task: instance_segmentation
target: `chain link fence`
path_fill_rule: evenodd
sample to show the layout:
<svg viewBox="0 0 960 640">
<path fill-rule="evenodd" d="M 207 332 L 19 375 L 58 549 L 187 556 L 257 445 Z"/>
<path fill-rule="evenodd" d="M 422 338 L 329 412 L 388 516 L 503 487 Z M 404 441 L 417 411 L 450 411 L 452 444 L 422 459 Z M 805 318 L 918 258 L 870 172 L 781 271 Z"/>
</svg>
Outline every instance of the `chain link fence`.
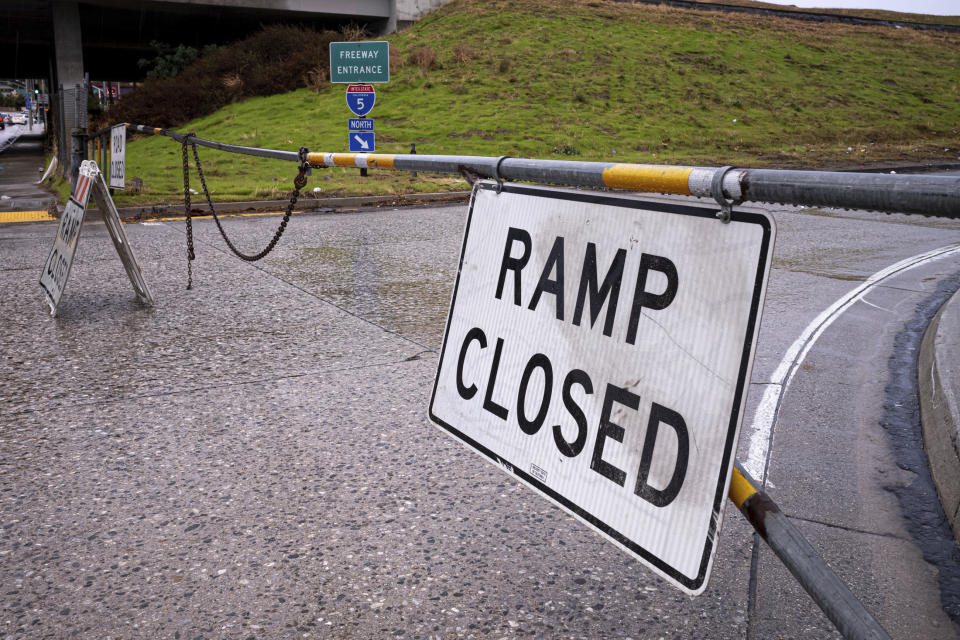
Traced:
<svg viewBox="0 0 960 640">
<path fill-rule="evenodd" d="M 51 97 L 51 105 L 54 111 L 50 124 L 54 128 L 55 154 L 64 160 L 59 164 L 58 174 L 62 177 L 68 177 L 73 184 L 80 163 L 83 159 L 83 143 L 81 137 L 87 131 L 87 89 L 86 82 L 69 87 L 59 86 L 57 91 Z"/>
</svg>

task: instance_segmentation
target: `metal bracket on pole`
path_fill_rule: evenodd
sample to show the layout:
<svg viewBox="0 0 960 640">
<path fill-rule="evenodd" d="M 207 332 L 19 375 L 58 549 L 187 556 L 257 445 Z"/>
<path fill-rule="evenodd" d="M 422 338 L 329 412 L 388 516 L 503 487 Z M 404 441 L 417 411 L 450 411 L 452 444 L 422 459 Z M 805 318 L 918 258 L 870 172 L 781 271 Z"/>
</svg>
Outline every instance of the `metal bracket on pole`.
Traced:
<svg viewBox="0 0 960 640">
<path fill-rule="evenodd" d="M 505 159 L 509 158 L 511 156 L 500 156 L 497 161 L 495 167 L 493 176 L 497 183 L 496 192 L 498 195 L 501 193 L 503 184 L 503 179 L 500 173 L 500 169 L 501 165 Z"/>
<path fill-rule="evenodd" d="M 724 195 L 722 183 L 724 177 L 730 170 L 736 168 L 730 165 L 728 165 L 716 170 L 714 173 L 711 185 L 711 194 L 721 207 L 721 209 L 716 215 L 725 224 L 730 222 L 732 210 L 733 206 L 741 203 L 743 199 L 727 200 Z"/>
</svg>

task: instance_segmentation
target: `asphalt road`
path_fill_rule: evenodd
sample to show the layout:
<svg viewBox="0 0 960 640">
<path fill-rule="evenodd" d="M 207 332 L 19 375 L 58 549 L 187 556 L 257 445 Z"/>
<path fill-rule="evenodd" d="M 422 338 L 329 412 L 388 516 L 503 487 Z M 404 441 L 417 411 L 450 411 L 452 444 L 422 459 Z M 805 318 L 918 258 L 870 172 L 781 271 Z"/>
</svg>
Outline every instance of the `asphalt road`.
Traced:
<svg viewBox="0 0 960 640">
<path fill-rule="evenodd" d="M 0 225 L 0 311 L 4 320 L 0 405 L 0 636 L 14 638 L 711 638 L 834 638 L 830 623 L 761 542 L 755 559 L 753 530 L 729 503 L 710 584 L 702 597 L 687 597 L 561 511 L 430 424 L 426 410 L 456 271 L 466 206 L 295 216 L 274 253 L 258 264 L 230 257 L 211 221 L 195 221 L 194 289 L 187 291 L 183 222 L 141 223 L 124 227 L 158 304 L 153 309 L 139 305 L 101 222 L 88 219 L 58 317 L 50 318 L 37 280 L 56 233 L 55 223 Z M 956 604 L 938 585 L 938 568 L 922 556 L 938 543 L 915 533 L 897 494 L 919 477 L 902 458 L 910 440 L 897 412 L 912 401 L 896 354 L 911 350 L 903 332 L 935 312 L 936 300 L 960 284 L 960 252 L 940 255 L 871 284 L 870 276 L 911 256 L 960 244 L 960 223 L 903 215 L 775 208 L 778 236 L 738 458 L 766 475 L 768 491 L 882 624 L 897 638 L 955 638 L 958 630 L 945 611 Z M 272 235 L 278 216 L 227 219 L 226 227 L 245 251 L 258 250 Z M 755 412 L 768 389 L 781 393 L 771 432 Z M 863 293 L 810 332 L 811 321 L 859 286 Z M 798 340 L 805 350 L 788 380 L 780 362 Z"/>
</svg>

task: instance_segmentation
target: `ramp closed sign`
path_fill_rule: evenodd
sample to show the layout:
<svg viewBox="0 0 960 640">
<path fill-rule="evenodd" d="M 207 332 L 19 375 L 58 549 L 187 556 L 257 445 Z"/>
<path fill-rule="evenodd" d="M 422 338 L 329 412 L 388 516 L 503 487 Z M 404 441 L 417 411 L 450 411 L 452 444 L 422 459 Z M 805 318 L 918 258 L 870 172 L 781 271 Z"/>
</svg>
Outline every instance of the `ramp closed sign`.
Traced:
<svg viewBox="0 0 960 640">
<path fill-rule="evenodd" d="M 733 463 L 775 236 L 772 219 L 766 214 L 734 212 L 728 225 L 715 219 L 715 209 L 646 202 L 631 197 L 506 184 L 500 194 L 486 181 L 474 188 L 456 284 L 430 407 L 430 416 L 439 426 L 598 531 L 688 593 L 699 594 L 706 587 Z"/>
</svg>

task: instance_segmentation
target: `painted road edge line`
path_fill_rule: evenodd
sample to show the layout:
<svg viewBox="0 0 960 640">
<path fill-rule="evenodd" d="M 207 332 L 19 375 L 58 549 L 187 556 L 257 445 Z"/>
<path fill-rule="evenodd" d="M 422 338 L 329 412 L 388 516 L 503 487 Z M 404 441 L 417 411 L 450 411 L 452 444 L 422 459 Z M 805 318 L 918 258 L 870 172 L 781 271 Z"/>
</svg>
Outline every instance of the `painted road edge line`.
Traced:
<svg viewBox="0 0 960 640">
<path fill-rule="evenodd" d="M 757 383 L 766 385 L 764 393 L 755 411 L 751 427 L 750 445 L 747 458 L 743 465 L 744 469 L 765 487 L 767 480 L 768 458 L 774 435 L 774 426 L 779 413 L 782 398 L 794 375 L 808 353 L 822 333 L 850 307 L 886 278 L 938 259 L 960 252 L 960 245 L 949 245 L 904 259 L 873 274 L 863 283 L 839 299 L 818 315 L 789 347 L 767 383 Z"/>
</svg>

